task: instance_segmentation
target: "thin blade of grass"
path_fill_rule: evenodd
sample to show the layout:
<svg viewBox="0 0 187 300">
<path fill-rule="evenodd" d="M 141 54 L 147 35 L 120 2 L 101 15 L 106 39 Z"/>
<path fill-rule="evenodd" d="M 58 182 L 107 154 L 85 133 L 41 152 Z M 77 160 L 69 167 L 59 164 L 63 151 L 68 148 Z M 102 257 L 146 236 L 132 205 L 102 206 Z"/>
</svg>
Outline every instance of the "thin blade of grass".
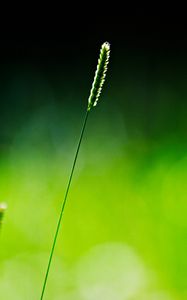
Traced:
<svg viewBox="0 0 187 300">
<path fill-rule="evenodd" d="M 69 191 L 73 175 L 77 159 L 81 144 L 85 129 L 86 125 L 88 119 L 89 111 L 87 111 L 85 117 L 81 131 L 81 132 L 74 159 L 67 187 L 64 199 L 59 217 L 56 229 L 52 246 L 48 263 L 44 281 L 42 289 L 42 291 L 40 299 L 41 300 L 43 299 L 48 277 L 51 264 L 53 256 L 56 243 L 59 231 L 61 224 L 62 219 L 65 207 L 66 204 Z"/>
</svg>

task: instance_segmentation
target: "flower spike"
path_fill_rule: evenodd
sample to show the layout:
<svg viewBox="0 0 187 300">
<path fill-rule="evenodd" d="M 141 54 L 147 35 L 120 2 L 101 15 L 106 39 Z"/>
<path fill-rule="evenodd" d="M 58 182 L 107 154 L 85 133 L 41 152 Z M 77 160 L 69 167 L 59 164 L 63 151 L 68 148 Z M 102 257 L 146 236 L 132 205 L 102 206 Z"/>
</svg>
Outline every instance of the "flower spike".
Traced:
<svg viewBox="0 0 187 300">
<path fill-rule="evenodd" d="M 87 110 L 90 111 L 92 107 L 97 105 L 98 100 L 101 93 L 102 88 L 105 80 L 107 69 L 109 61 L 110 53 L 110 44 L 107 42 L 106 42 L 102 44 L 99 57 L 94 79 L 90 93 L 90 95 L 88 101 L 88 106 Z"/>
</svg>

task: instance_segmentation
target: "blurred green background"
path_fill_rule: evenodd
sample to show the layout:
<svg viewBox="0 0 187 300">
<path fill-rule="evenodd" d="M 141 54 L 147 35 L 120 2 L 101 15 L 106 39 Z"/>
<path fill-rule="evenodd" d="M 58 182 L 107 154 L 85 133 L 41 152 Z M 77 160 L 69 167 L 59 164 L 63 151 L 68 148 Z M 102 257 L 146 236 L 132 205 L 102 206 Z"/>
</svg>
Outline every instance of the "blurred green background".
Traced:
<svg viewBox="0 0 187 300">
<path fill-rule="evenodd" d="M 1 41 L 0 101 L 0 202 L 6 202 L 8 206 L 3 222 L 0 234 L 0 296 L 2 300 L 39 299 L 57 220 L 64 195 L 78 139 L 97 62 L 98 54 L 101 43 L 107 40 L 112 43 L 111 61 L 107 78 L 99 104 L 90 115 L 77 164 L 55 252 L 45 296 L 45 300 L 94 300 L 98 299 L 117 300 L 182 300 L 187 298 L 187 130 L 186 48 L 186 40 L 179 36 L 174 27 L 169 31 L 150 31 L 136 24 L 129 23 L 117 28 L 109 27 L 107 31 L 99 32 L 97 28 L 88 35 L 83 31 L 72 40 L 68 35 L 38 39 L 15 39 Z"/>
</svg>

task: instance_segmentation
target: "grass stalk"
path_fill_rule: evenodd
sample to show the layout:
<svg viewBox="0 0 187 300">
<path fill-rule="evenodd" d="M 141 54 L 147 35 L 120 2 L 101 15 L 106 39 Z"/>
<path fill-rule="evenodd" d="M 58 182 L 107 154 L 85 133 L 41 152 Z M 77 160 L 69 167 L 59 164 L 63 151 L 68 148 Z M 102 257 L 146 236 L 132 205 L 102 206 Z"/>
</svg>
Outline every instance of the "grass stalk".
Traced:
<svg viewBox="0 0 187 300">
<path fill-rule="evenodd" d="M 51 264 L 57 239 L 57 238 L 61 224 L 62 219 L 65 207 L 67 200 L 68 195 L 71 184 L 72 179 L 76 163 L 81 144 L 85 129 L 86 125 L 88 119 L 89 111 L 87 110 L 83 124 L 77 148 L 74 159 L 70 175 L 66 191 L 60 214 L 57 225 L 52 246 L 50 255 L 46 272 L 44 281 L 41 295 L 40 300 L 42 300 L 44 295 L 45 290 L 48 277 Z"/>
<path fill-rule="evenodd" d="M 45 275 L 41 293 L 40 300 L 43 300 L 44 295 L 51 265 L 57 239 L 58 235 L 61 225 L 64 212 L 65 206 L 67 202 L 68 195 L 70 188 L 74 172 L 77 159 L 82 141 L 86 126 L 89 114 L 92 108 L 92 107 L 96 106 L 104 83 L 107 69 L 107 67 L 109 60 L 110 51 L 110 47 L 109 43 L 105 42 L 101 47 L 100 54 L 94 79 L 88 100 L 88 104 L 86 113 L 84 121 L 82 127 L 81 132 L 72 166 L 68 182 L 66 191 L 59 216 L 55 233 L 49 258 L 47 267 Z"/>
</svg>

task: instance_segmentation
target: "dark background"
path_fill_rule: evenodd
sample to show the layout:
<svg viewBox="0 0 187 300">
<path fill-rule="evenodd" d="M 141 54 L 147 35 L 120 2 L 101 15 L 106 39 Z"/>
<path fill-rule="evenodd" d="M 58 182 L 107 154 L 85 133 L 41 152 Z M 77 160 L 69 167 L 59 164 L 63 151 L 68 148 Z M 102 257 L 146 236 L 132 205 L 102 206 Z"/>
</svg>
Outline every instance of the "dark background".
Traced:
<svg viewBox="0 0 187 300">
<path fill-rule="evenodd" d="M 105 41 L 109 41 L 111 45 L 111 61 L 110 65 L 111 71 L 108 76 L 111 96 L 114 100 L 113 105 L 118 107 L 123 114 L 130 132 L 136 131 L 136 126 L 146 136 L 155 138 L 161 135 L 169 135 L 173 133 L 180 136 L 186 135 L 186 123 L 184 111 L 186 105 L 187 34 L 185 20 L 182 15 L 178 14 L 173 6 L 173 11 L 168 11 L 162 15 L 157 15 L 155 9 L 149 13 L 143 8 L 120 13 L 114 10 L 113 14 L 108 15 L 84 18 L 79 15 L 71 16 L 64 10 L 61 18 L 57 17 L 46 18 L 48 22 L 34 18 L 29 22 L 20 22 L 19 17 L 10 28 L 4 23 L 0 43 L 0 64 L 1 128 L 10 126 L 14 132 L 34 110 L 47 103 L 47 95 L 39 96 L 45 92 L 45 84 L 50 88 L 54 96 L 53 102 L 57 105 L 66 105 L 68 93 L 82 92 L 82 98 L 87 98 L 94 73 L 100 45 Z M 73 95 L 70 106 L 79 101 L 80 106 L 83 100 Z M 17 89 L 23 87 L 23 91 L 14 93 L 11 83 Z M 160 95 L 163 91 L 168 97 Z M 14 96 L 8 94 L 11 89 Z M 19 84 L 14 81 L 17 77 Z"/>
</svg>

